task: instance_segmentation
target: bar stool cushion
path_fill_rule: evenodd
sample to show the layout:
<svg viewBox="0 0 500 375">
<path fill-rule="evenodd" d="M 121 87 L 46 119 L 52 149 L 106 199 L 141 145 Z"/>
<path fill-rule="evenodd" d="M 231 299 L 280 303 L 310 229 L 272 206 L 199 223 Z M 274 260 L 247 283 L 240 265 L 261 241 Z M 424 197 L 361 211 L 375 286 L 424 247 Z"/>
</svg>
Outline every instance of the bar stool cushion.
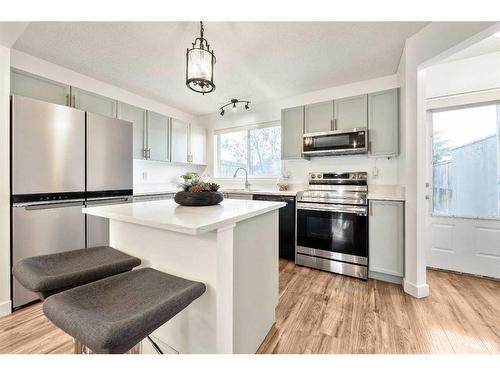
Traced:
<svg viewBox="0 0 500 375">
<path fill-rule="evenodd" d="M 124 272 L 129 271 L 141 263 L 140 259 L 128 255 L 109 246 L 100 246 L 98 247 L 86 248 L 22 259 L 13 266 L 13 273 L 16 279 L 26 288 L 31 291 L 36 292 L 44 299 L 49 296 L 56 293 L 81 285 Z"/>
<path fill-rule="evenodd" d="M 49 297 L 44 303 L 43 308 L 45 314 L 50 321 L 96 353 L 125 353 L 154 331 L 181 311 L 205 292 L 206 288 L 203 283 L 192 281 L 161 272 L 151 268 L 142 268 L 107 278 L 66 291 Z"/>
</svg>

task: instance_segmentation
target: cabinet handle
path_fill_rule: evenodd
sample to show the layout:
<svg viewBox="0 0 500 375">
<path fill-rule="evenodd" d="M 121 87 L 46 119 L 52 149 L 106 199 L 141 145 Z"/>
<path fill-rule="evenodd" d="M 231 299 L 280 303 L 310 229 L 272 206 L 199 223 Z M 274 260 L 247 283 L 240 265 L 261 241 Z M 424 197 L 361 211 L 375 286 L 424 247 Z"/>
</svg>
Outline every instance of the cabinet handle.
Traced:
<svg viewBox="0 0 500 375">
<path fill-rule="evenodd" d="M 369 216 L 373 216 L 372 205 L 372 201 L 370 201 L 369 204 Z"/>
<path fill-rule="evenodd" d="M 333 119 L 333 129 L 331 130 L 337 130 L 337 119 L 335 119 L 337 118 Z"/>
<path fill-rule="evenodd" d="M 74 107 L 75 109 L 76 107 L 76 97 L 74 94 L 71 98 L 71 102 L 72 101 L 70 106 Z"/>
<path fill-rule="evenodd" d="M 66 96 L 66 106 L 71 106 L 70 96 L 68 93 Z"/>
</svg>

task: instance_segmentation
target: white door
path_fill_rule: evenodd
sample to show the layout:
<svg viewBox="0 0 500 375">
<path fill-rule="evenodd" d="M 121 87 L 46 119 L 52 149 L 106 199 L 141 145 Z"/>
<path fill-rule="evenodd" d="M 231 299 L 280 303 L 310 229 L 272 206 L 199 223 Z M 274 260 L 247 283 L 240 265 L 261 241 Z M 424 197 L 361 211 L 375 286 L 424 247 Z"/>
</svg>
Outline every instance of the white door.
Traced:
<svg viewBox="0 0 500 375">
<path fill-rule="evenodd" d="M 429 112 L 428 163 L 428 211 L 426 227 L 427 265 L 432 267 L 492 277 L 500 278 L 500 208 L 499 204 L 500 158 L 500 106 L 497 102 L 463 107 L 455 107 Z"/>
</svg>

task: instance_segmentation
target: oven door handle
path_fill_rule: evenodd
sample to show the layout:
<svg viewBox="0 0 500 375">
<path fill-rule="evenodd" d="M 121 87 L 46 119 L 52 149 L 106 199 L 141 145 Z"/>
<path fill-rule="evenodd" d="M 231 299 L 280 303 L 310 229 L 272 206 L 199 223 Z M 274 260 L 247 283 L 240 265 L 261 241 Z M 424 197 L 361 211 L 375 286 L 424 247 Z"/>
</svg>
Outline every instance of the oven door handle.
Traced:
<svg viewBox="0 0 500 375">
<path fill-rule="evenodd" d="M 356 214 L 360 216 L 367 216 L 368 212 L 367 207 L 348 207 L 337 205 L 310 204 L 298 203 L 297 206 L 297 210 L 306 210 L 321 211 Z"/>
</svg>

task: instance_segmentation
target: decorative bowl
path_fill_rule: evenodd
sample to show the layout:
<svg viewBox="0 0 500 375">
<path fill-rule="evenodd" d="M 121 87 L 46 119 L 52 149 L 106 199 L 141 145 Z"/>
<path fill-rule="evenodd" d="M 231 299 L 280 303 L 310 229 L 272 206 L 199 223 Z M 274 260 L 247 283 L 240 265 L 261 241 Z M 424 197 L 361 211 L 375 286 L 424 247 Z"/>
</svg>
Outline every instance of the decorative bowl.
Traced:
<svg viewBox="0 0 500 375">
<path fill-rule="evenodd" d="M 176 193 L 174 199 L 177 204 L 185 206 L 206 206 L 215 205 L 223 201 L 223 193 L 216 191 L 192 192 L 185 191 L 181 191 Z"/>
</svg>

